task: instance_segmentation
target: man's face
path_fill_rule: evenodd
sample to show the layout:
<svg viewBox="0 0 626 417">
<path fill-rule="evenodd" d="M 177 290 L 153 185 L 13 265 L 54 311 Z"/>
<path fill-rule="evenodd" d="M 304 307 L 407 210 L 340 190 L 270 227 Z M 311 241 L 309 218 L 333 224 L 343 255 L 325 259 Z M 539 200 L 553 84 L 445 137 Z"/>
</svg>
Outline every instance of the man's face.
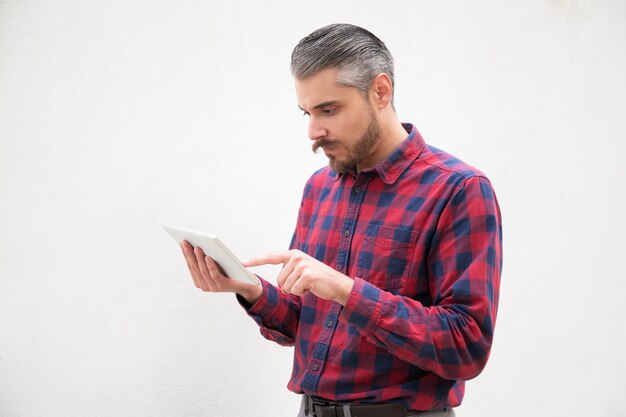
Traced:
<svg viewBox="0 0 626 417">
<path fill-rule="evenodd" d="M 375 112 L 368 100 L 355 88 L 337 83 L 338 69 L 326 69 L 304 79 L 296 79 L 296 92 L 299 107 L 309 116 L 309 136 L 313 142 L 313 152 L 321 148 L 329 159 L 329 164 L 331 168 L 340 173 L 355 171 L 367 164 L 368 159 L 372 156 L 380 137 L 380 130 Z"/>
</svg>

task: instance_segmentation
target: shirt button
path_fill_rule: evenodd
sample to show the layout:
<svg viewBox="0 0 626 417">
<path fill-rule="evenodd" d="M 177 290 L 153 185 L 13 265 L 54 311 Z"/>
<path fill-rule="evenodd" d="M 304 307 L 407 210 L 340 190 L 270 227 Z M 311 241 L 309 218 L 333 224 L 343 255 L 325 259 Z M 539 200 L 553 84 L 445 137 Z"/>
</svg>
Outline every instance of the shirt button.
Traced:
<svg viewBox="0 0 626 417">
<path fill-rule="evenodd" d="M 318 370 L 318 366 L 319 365 L 315 364 L 312 366 L 312 370 L 314 371 L 317 371 Z"/>
<path fill-rule="evenodd" d="M 333 325 L 333 321 L 331 320 L 329 321 L 328 321 L 327 325 L 328 327 L 332 327 Z"/>
<path fill-rule="evenodd" d="M 357 187 L 355 190 L 356 193 L 360 193 L 362 191 L 361 188 L 362 187 Z"/>
<path fill-rule="evenodd" d="M 344 232 L 344 236 L 346 237 L 349 237 L 350 236 L 350 232 L 351 231 L 347 230 Z"/>
</svg>

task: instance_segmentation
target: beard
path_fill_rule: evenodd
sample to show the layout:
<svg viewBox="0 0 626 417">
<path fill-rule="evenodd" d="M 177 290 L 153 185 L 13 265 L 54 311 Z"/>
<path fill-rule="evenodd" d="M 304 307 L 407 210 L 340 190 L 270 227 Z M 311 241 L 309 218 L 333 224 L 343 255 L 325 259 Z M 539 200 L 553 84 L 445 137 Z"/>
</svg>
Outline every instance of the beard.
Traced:
<svg viewBox="0 0 626 417">
<path fill-rule="evenodd" d="M 368 112 L 369 118 L 369 122 L 365 131 L 351 148 L 337 140 L 329 139 L 320 139 L 312 145 L 313 152 L 317 152 L 322 147 L 343 147 L 347 149 L 348 153 L 346 160 L 339 160 L 329 155 L 329 166 L 336 172 L 341 174 L 351 172 L 357 172 L 357 166 L 370 155 L 371 151 L 380 139 L 380 127 L 376 115 L 370 106 Z"/>
</svg>

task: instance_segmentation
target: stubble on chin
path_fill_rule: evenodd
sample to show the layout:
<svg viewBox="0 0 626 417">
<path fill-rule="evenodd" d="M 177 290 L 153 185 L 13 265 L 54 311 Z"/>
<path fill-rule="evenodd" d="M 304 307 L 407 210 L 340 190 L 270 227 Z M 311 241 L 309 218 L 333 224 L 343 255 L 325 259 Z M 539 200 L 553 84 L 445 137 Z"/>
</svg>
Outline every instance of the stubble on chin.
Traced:
<svg viewBox="0 0 626 417">
<path fill-rule="evenodd" d="M 339 173 L 345 173 L 350 171 L 351 167 L 345 162 L 341 162 L 336 158 L 332 156 L 327 155 L 329 167 L 335 171 Z M 312 151 L 317 154 L 321 148 L 328 147 L 344 147 L 339 141 L 326 139 L 321 139 L 316 141 L 312 145 Z M 348 149 L 346 149 L 349 155 L 352 152 Z"/>
<path fill-rule="evenodd" d="M 381 133 L 378 121 L 372 110 L 370 108 L 370 122 L 366 130 L 351 149 L 339 141 L 330 139 L 320 139 L 315 141 L 312 145 L 312 149 L 314 153 L 318 152 L 320 148 L 327 147 L 340 147 L 345 148 L 347 155 L 346 160 L 340 160 L 331 156 L 327 156 L 329 160 L 329 167 L 338 173 L 342 174 L 357 171 L 357 166 L 369 156 L 372 150 L 380 138 Z"/>
</svg>

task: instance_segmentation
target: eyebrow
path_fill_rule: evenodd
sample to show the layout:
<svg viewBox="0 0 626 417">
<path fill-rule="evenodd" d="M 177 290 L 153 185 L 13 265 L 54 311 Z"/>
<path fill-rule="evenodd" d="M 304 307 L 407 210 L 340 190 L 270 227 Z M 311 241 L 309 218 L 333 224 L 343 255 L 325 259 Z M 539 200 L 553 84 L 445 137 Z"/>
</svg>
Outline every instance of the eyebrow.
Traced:
<svg viewBox="0 0 626 417">
<path fill-rule="evenodd" d="M 314 110 L 329 106 L 334 105 L 338 103 L 338 100 L 329 100 L 316 105 L 313 109 Z M 301 110 L 306 112 L 305 108 L 304 110 L 299 104 L 298 106 L 300 109 Z"/>
</svg>

